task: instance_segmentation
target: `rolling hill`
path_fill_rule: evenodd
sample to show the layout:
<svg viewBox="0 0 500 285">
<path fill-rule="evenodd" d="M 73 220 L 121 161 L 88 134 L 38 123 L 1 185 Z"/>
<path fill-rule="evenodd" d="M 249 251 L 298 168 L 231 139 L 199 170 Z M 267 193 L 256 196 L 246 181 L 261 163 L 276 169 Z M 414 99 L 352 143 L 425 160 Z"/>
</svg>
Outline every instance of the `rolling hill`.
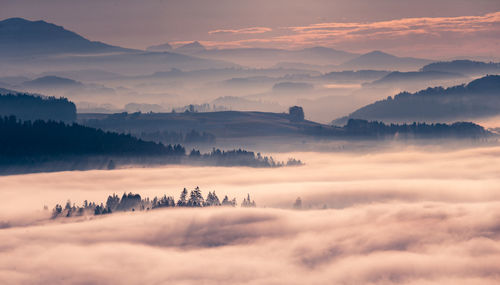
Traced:
<svg viewBox="0 0 500 285">
<path fill-rule="evenodd" d="M 437 62 L 426 65 L 422 68 L 422 71 L 427 72 L 431 71 L 438 72 L 447 72 L 460 73 L 466 75 L 477 75 L 496 74 L 500 74 L 500 63 L 489 62 L 489 63 L 467 60 L 453 60 L 455 61 L 441 62 Z"/>
<path fill-rule="evenodd" d="M 380 70 L 392 70 L 407 71 L 418 70 L 423 66 L 430 63 L 432 61 L 425 59 L 406 57 L 399 57 L 386 53 L 379 51 L 372 51 L 372 52 L 364 54 L 341 64 L 339 67 L 344 70 L 361 70 L 365 69 Z"/>
<path fill-rule="evenodd" d="M 378 120 L 392 122 L 409 122 L 418 121 L 422 122 L 435 121 L 442 121 L 446 122 L 458 120 L 469 120 L 477 118 L 493 116 L 500 114 L 500 76 L 494 75 L 490 75 L 475 80 L 465 85 L 460 85 L 448 88 L 438 87 L 430 88 L 414 93 L 403 92 L 399 94 L 363 107 L 359 109 L 347 116 L 333 121 L 334 125 L 342 125 L 349 119 L 353 118 L 357 119 Z"/>
</svg>

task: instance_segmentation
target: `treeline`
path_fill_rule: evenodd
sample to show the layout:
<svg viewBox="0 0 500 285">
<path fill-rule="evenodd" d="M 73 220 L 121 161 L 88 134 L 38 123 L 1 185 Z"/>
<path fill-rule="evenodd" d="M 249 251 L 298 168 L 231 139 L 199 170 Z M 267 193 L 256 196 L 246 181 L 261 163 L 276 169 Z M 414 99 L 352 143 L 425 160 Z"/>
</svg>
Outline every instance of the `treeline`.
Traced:
<svg viewBox="0 0 500 285">
<path fill-rule="evenodd" d="M 216 138 L 213 134 L 206 132 L 199 132 L 194 129 L 184 135 L 182 132 L 168 131 L 142 132 L 136 136 L 144 140 L 151 141 L 159 142 L 169 144 L 216 144 Z"/>
<path fill-rule="evenodd" d="M 486 136 L 489 133 L 482 127 L 470 122 L 459 122 L 451 124 L 444 124 L 440 123 L 430 124 L 425 123 L 399 124 L 385 124 L 381 122 L 356 119 L 349 119 L 348 123 L 343 128 L 348 136 L 359 137 L 387 137 L 387 136 L 403 138 L 461 138 L 465 137 L 470 138 L 478 138 Z"/>
<path fill-rule="evenodd" d="M 226 107 L 213 104 L 211 105 L 207 103 L 203 103 L 205 104 L 190 104 L 182 107 L 172 108 L 171 112 L 174 113 L 181 113 L 185 112 L 189 113 L 200 112 L 211 112 L 226 111 L 227 109 Z"/>
<path fill-rule="evenodd" d="M 76 120 L 76 107 L 74 103 L 65 98 L 46 97 L 30 95 L 30 94 L 17 93 L 13 94 L 0 95 L 0 116 L 9 116 L 13 115 L 23 120 L 49 120 L 71 122 Z"/>
<path fill-rule="evenodd" d="M 354 139 L 358 138 L 369 139 L 394 139 L 392 138 L 405 139 L 424 138 L 424 139 L 447 138 L 461 138 L 474 139 L 485 138 L 493 134 L 481 126 L 470 122 L 458 122 L 450 124 L 440 123 L 420 123 L 414 122 L 410 124 L 405 123 L 401 124 L 388 124 L 378 121 L 370 121 L 362 119 L 348 119 L 346 123 L 343 127 L 339 127 L 333 126 L 326 128 L 322 126 L 310 128 L 303 130 L 309 135 L 327 138 L 333 138 Z"/>
<path fill-rule="evenodd" d="M 57 204 L 52 211 L 52 218 L 63 217 L 68 217 L 88 215 L 97 215 L 110 214 L 115 212 L 138 211 L 147 211 L 160 208 L 187 207 L 197 208 L 198 207 L 218 207 L 222 206 L 233 207 L 237 207 L 237 202 L 235 198 L 229 198 L 226 194 L 221 201 L 214 191 L 208 193 L 205 199 L 199 187 L 197 187 L 189 192 L 185 187 L 182 191 L 177 201 L 171 196 L 164 195 L 160 197 L 155 196 L 152 200 L 148 197 L 142 198 L 140 194 L 124 193 L 121 198 L 115 194 L 108 196 L 107 201 L 99 204 L 85 200 L 81 206 L 73 205 L 69 199 L 63 208 L 62 204 Z M 249 193 L 241 203 L 241 207 L 256 207 L 255 201 L 251 199 Z"/>
<path fill-rule="evenodd" d="M 236 150 L 223 151 L 214 147 L 210 153 L 203 154 L 199 151 L 194 149 L 190 152 L 189 157 L 192 162 L 201 161 L 199 162 L 220 166 L 234 166 L 241 165 L 255 167 L 273 167 L 294 166 L 303 165 L 302 161 L 291 158 L 285 163 L 280 161 L 275 161 L 273 157 L 263 156 L 259 153 L 255 154 L 254 152 L 240 149 Z"/>
<path fill-rule="evenodd" d="M 19 120 L 14 116 L 0 118 L 0 154 L 5 157 L 34 156 L 84 155 L 164 155 L 177 156 L 185 154 L 185 149 L 180 145 L 170 145 L 166 146 L 152 142 L 147 142 L 136 138 L 129 135 L 103 131 L 98 129 L 82 126 L 75 123 L 67 124 L 61 122 L 37 120 L 33 122 Z"/>
<path fill-rule="evenodd" d="M 44 171 L 44 165 L 49 165 L 47 171 L 98 169 L 111 169 L 124 164 L 139 164 L 143 165 L 152 164 L 180 163 L 223 166 L 279 167 L 289 165 L 301 165 L 300 160 L 290 159 L 287 164 L 276 161 L 272 158 L 241 149 L 226 151 L 214 148 L 210 153 L 202 153 L 194 149 L 188 154 L 183 146 L 179 144 L 165 144 L 146 141 L 134 137 L 128 134 L 120 134 L 83 126 L 75 123 L 69 124 L 52 121 L 21 121 L 13 116 L 0 118 L 0 173 L 11 173 L 10 167 L 16 166 L 19 170 L 13 172 L 27 172 L 23 169 L 36 169 L 32 171 Z M 53 162 L 58 162 L 56 168 L 52 169 Z"/>
</svg>

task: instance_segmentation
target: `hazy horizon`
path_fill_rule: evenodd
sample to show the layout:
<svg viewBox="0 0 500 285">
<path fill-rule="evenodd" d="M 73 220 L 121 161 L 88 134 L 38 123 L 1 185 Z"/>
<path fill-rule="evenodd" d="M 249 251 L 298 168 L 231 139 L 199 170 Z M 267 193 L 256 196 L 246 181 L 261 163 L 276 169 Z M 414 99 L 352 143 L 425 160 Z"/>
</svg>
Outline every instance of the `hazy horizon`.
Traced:
<svg viewBox="0 0 500 285">
<path fill-rule="evenodd" d="M 115 1 L 45 1 L 43 6 L 33 4 L 32 0 L 11 1 L 3 0 L 0 18 L 21 17 L 33 20 L 43 20 L 63 26 L 93 40 L 130 48 L 144 49 L 149 46 L 167 43 L 177 44 L 199 41 L 211 48 L 237 47 L 300 48 L 323 46 L 359 53 L 381 50 L 401 56 L 409 56 L 436 59 L 447 59 L 464 56 L 498 58 L 499 33 L 500 5 L 497 1 L 406 1 L 388 0 L 376 3 L 361 1 L 320 1 L 312 3 L 303 0 L 285 1 L 252 1 L 251 5 L 244 1 L 226 1 L 210 2 L 194 0 L 188 1 L 148 1 L 139 5 L 133 2 Z"/>
</svg>

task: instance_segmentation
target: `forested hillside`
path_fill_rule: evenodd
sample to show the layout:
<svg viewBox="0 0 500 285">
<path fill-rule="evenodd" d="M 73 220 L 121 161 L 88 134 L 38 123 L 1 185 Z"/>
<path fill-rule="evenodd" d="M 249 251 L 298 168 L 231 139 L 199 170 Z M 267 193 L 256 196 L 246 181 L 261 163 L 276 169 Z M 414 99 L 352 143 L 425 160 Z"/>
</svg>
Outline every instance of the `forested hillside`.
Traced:
<svg viewBox="0 0 500 285">
<path fill-rule="evenodd" d="M 0 95 L 0 116 L 15 116 L 20 119 L 25 120 L 49 120 L 70 122 L 76 120 L 76 107 L 74 103 L 65 98 L 45 97 L 19 93 L 14 93 L 10 94 Z"/>
</svg>

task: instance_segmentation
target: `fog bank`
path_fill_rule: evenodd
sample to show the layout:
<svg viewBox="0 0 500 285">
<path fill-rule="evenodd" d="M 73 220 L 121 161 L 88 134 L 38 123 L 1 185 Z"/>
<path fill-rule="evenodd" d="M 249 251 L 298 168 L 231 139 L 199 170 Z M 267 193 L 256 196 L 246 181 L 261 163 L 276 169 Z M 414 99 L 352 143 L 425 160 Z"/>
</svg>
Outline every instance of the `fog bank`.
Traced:
<svg viewBox="0 0 500 285">
<path fill-rule="evenodd" d="M 297 157 L 305 162 L 306 166 L 274 169 L 171 166 L 151 169 L 137 168 L 102 171 L 68 172 L 0 177 L 3 197 L 0 202 L 0 256 L 0 279 L 7 284 L 142 284 L 149 283 L 194 284 L 498 284 L 500 278 L 500 205 L 500 146 L 436 152 L 419 148 L 407 148 L 369 154 L 297 153 L 283 155 Z M 237 197 L 239 203 L 248 192 L 261 208 L 253 209 L 234 208 L 224 209 L 169 209 L 88 217 L 48 219 L 49 211 L 42 210 L 43 205 L 53 206 L 69 199 L 80 205 L 85 199 L 100 202 L 113 193 L 134 192 L 148 197 L 164 194 L 178 196 L 183 187 L 192 188 L 199 185 L 205 195 L 210 191 Z M 299 195 L 303 201 L 303 210 L 292 210 L 291 206 Z"/>
</svg>

